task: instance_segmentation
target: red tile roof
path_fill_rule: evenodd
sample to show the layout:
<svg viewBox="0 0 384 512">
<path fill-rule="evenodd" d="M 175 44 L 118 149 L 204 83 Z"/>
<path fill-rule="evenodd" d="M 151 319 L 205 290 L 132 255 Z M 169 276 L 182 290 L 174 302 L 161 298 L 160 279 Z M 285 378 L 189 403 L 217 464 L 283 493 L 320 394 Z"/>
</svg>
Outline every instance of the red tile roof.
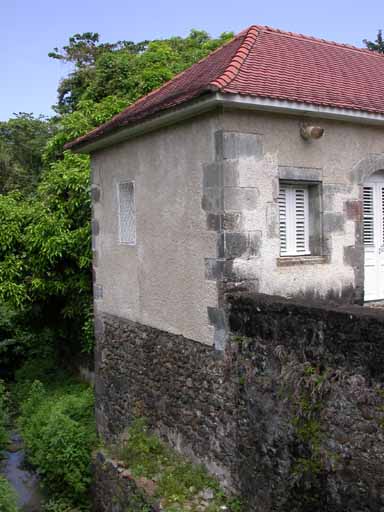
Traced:
<svg viewBox="0 0 384 512">
<path fill-rule="evenodd" d="M 66 148 L 76 148 L 92 142 L 120 128 L 132 125 L 161 112 L 213 91 L 229 94 L 236 94 L 352 110 L 384 114 L 384 56 L 368 50 L 262 26 L 251 26 L 230 41 L 165 84 L 137 101 L 107 122 L 81 137 L 67 144 Z"/>
</svg>

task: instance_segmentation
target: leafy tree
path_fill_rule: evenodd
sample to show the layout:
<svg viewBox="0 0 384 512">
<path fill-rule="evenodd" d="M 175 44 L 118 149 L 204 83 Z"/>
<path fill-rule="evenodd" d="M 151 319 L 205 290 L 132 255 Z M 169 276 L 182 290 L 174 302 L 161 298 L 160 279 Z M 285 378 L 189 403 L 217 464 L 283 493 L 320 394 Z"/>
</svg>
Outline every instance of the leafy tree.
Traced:
<svg viewBox="0 0 384 512">
<path fill-rule="evenodd" d="M 90 265 L 89 192 L 88 181 L 89 170 L 87 157 L 80 157 L 66 153 L 63 159 L 51 164 L 37 190 L 35 198 L 24 199 L 18 194 L 11 194 L 0 197 L 0 218 L 3 228 L 0 238 L 0 299 L 19 313 L 37 334 L 50 328 L 52 335 L 49 341 L 45 335 L 36 337 L 41 342 L 48 341 L 77 345 L 84 326 L 84 320 L 89 314 L 91 290 Z M 31 349 L 34 341 L 21 336 Z"/>
<path fill-rule="evenodd" d="M 23 197 L 21 193 L 15 192 L 0 196 L 0 222 L 3 228 L 0 234 L 0 302 L 4 305 L 0 312 L 0 329 L 3 324 L 3 344 L 0 331 L 0 351 L 4 360 L 15 361 L 20 352 L 35 354 L 53 346 L 60 351 L 92 350 L 91 304 L 92 300 L 90 225 L 90 199 L 89 192 L 90 182 L 89 157 L 62 151 L 63 143 L 83 133 L 112 116 L 122 108 L 122 102 L 107 98 L 99 104 L 84 102 L 81 110 L 63 117 L 60 130 L 50 139 L 45 151 L 45 167 L 34 195 L 30 197 Z"/>
<path fill-rule="evenodd" d="M 205 56 L 213 50 L 227 41 L 233 35 L 224 33 L 217 39 L 211 39 L 206 32 L 193 30 L 187 38 L 175 37 L 165 40 L 158 40 L 150 42 L 144 51 L 133 53 L 122 50 L 102 54 L 96 64 L 94 78 L 83 96 L 98 102 L 105 94 L 125 96 L 130 103 L 158 87 L 171 78 Z"/>
<path fill-rule="evenodd" d="M 76 109 L 78 102 L 83 98 L 84 92 L 94 79 L 96 62 L 103 53 L 110 54 L 116 51 L 123 50 L 128 54 L 140 53 L 145 49 L 148 42 L 146 41 L 136 44 L 130 41 L 119 41 L 115 43 L 100 43 L 100 38 L 99 33 L 87 32 L 82 34 L 76 34 L 69 38 L 69 44 L 60 49 L 56 48 L 48 54 L 49 57 L 73 64 L 75 69 L 70 75 L 62 80 L 58 88 L 58 104 L 54 109 L 61 114 L 72 112 Z"/>
<path fill-rule="evenodd" d="M 75 64 L 77 68 L 83 68 L 95 64 L 98 56 L 105 51 L 110 52 L 115 50 L 124 48 L 129 50 L 138 48 L 146 42 L 137 45 L 133 42 L 123 41 L 119 41 L 115 43 L 100 43 L 100 37 L 98 33 L 90 32 L 86 32 L 81 34 L 76 34 L 69 38 L 69 44 L 63 47 L 61 51 L 57 48 L 48 54 L 48 56 L 56 59 Z"/>
<path fill-rule="evenodd" d="M 135 43 L 128 41 L 119 41 L 115 43 L 100 43 L 98 33 L 77 34 L 69 39 L 69 45 L 63 47 L 61 51 L 57 48 L 48 56 L 74 64 L 74 71 L 60 83 L 58 91 L 59 95 L 56 110 L 60 113 L 69 113 L 77 110 L 81 100 L 88 99 L 98 102 L 107 96 L 125 97 L 127 105 L 167 81 L 175 74 L 185 69 L 231 38 L 233 33 L 223 33 L 218 39 L 213 39 L 204 31 L 192 30 L 187 38 L 177 37 L 162 40 L 146 41 Z"/>
<path fill-rule="evenodd" d="M 0 194 L 14 190 L 21 190 L 25 193 L 29 193 L 34 189 L 36 185 L 43 166 L 42 155 L 44 147 L 48 139 L 52 136 L 54 131 L 53 123 L 49 122 L 45 117 L 41 116 L 35 118 L 32 114 L 26 113 L 19 113 L 9 120 L 5 122 L 0 122 Z"/>
<path fill-rule="evenodd" d="M 374 51 L 381 53 L 384 53 L 384 42 L 382 34 L 382 30 L 379 30 L 375 41 L 373 42 L 369 40 L 365 39 L 363 41 L 366 46 L 369 50 Z"/>
<path fill-rule="evenodd" d="M 62 150 L 66 142 L 85 133 L 109 119 L 139 97 L 161 84 L 229 39 L 231 34 L 223 34 L 217 39 L 211 39 L 206 32 L 193 30 L 187 38 L 175 37 L 161 41 L 101 43 L 97 33 L 76 34 L 62 50 L 56 49 L 50 56 L 74 64 L 74 71 L 59 85 L 59 97 L 56 110 L 59 114 L 52 124 L 24 113 L 9 122 L 4 136 L 8 166 L 14 165 L 16 170 L 38 177 L 38 182 L 32 195 L 21 194 L 22 187 L 13 186 L 14 191 L 0 196 L 0 297 L 3 331 L 3 349 L 14 351 L 6 356 L 10 362 L 15 360 L 14 352 L 37 356 L 53 350 L 92 350 L 92 304 L 90 202 L 89 192 L 90 184 L 89 157 Z M 19 154 L 16 139 L 26 146 L 29 152 Z M 43 123 L 40 133 L 35 123 Z M 23 124 L 26 129 L 15 129 Z"/>
</svg>

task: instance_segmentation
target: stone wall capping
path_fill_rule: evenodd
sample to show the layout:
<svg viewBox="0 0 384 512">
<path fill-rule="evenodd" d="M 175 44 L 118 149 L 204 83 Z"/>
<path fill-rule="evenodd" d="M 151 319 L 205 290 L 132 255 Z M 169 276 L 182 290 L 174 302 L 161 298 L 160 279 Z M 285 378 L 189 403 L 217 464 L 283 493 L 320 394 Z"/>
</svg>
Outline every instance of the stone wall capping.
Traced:
<svg viewBox="0 0 384 512">
<path fill-rule="evenodd" d="M 321 300 L 317 300 L 313 299 L 309 300 L 304 297 L 301 298 L 297 296 L 293 298 L 264 294 L 265 293 L 242 292 L 240 293 L 227 293 L 225 297 L 228 311 L 237 303 L 252 305 L 257 308 L 259 303 L 268 306 L 273 304 L 276 308 L 285 307 L 293 309 L 296 308 L 302 308 L 320 314 L 338 313 L 348 315 L 350 319 L 355 318 L 372 318 L 383 324 L 384 329 L 384 308 L 373 308 L 368 305 L 328 303 Z M 382 342 L 384 348 L 384 336 Z"/>
</svg>

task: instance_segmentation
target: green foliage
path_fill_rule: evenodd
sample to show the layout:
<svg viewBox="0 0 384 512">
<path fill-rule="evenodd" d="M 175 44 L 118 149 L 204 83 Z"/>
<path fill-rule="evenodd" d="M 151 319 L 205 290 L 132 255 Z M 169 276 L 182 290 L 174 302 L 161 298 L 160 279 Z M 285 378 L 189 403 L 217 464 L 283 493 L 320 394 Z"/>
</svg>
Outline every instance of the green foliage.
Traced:
<svg viewBox="0 0 384 512">
<path fill-rule="evenodd" d="M 0 122 L 0 194 L 16 190 L 23 192 L 23 194 L 31 193 L 35 188 L 43 166 L 42 157 L 42 153 L 45 145 L 49 137 L 53 135 L 54 129 L 53 124 L 42 116 L 35 118 L 32 114 L 24 113 L 18 113 L 12 118 L 5 122 Z"/>
<path fill-rule="evenodd" d="M 42 505 L 42 512 L 80 512 L 80 508 L 74 508 L 74 506 L 66 500 L 61 498 L 52 498 Z"/>
<path fill-rule="evenodd" d="M 15 381 L 11 386 L 11 395 L 14 406 L 19 407 L 30 393 L 31 387 L 35 381 L 38 381 L 51 390 L 63 387 L 68 379 L 68 374 L 64 369 L 60 368 L 56 355 L 52 347 L 48 345 L 45 351 L 39 350 L 38 355 L 27 359 L 20 368 L 15 371 Z"/>
<path fill-rule="evenodd" d="M 123 49 L 130 53 L 134 53 L 142 51 L 145 47 L 147 41 L 137 44 L 126 41 L 119 41 L 115 43 L 100 43 L 100 38 L 99 33 L 87 32 L 82 34 L 76 34 L 69 38 L 69 44 L 64 46 L 60 51 L 58 48 L 48 54 L 49 57 L 71 63 L 75 65 L 75 71 L 61 81 L 58 90 L 58 104 L 55 108 L 57 112 L 63 114 L 79 110 L 78 104 L 84 97 L 84 92 L 94 79 L 95 75 L 95 67 L 99 58 L 105 53 L 110 53 Z"/>
<path fill-rule="evenodd" d="M 213 50 L 230 39 L 232 34 L 222 34 L 219 39 L 211 39 L 205 31 L 192 30 L 187 38 L 175 37 L 165 40 L 156 40 L 148 43 L 144 51 L 134 53 L 128 52 L 124 49 L 115 52 L 103 53 L 96 63 L 95 74 L 88 88 L 84 97 L 98 101 L 106 94 L 113 95 L 117 94 L 125 96 L 130 103 L 158 87 L 178 73 L 189 67 L 195 62 L 201 59 Z"/>
<path fill-rule="evenodd" d="M 64 339 L 71 340 L 76 348 L 84 339 L 84 347 L 90 349 L 89 330 L 83 332 L 85 321 L 90 319 L 91 297 L 91 270 L 90 229 L 89 166 L 87 158 L 66 152 L 61 160 L 54 161 L 44 173 L 33 199 L 24 199 L 17 193 L 0 196 L 0 219 L 3 228 L 0 234 L 0 301 L 2 308 L 17 312 L 18 339 L 27 345 L 33 345 L 37 337 L 44 341 L 49 329 L 53 342 L 60 344 Z M 34 341 L 30 336 L 23 336 L 27 329 L 35 334 Z"/>
<path fill-rule="evenodd" d="M 363 40 L 364 43 L 369 50 L 374 51 L 381 53 L 384 53 L 384 42 L 382 34 L 382 30 L 379 30 L 377 34 L 376 40 L 374 42 L 366 39 Z"/>
<path fill-rule="evenodd" d="M 10 485 L 6 479 L 0 476 L 0 512 L 20 512 L 17 506 L 16 497 L 15 493 Z"/>
<path fill-rule="evenodd" d="M 168 452 L 165 446 L 160 441 L 157 436 L 150 434 L 145 420 L 140 418 L 135 420 L 129 430 L 128 436 L 128 441 L 124 443 L 121 453 L 124 460 L 128 463 L 130 468 L 135 476 L 142 476 L 151 477 L 155 476 L 163 464 L 167 462 L 168 458 Z"/>
<path fill-rule="evenodd" d="M 62 158 L 64 144 L 77 137 L 82 135 L 102 123 L 108 120 L 114 115 L 121 111 L 127 104 L 126 99 L 115 96 L 107 96 L 97 103 L 92 100 L 82 100 L 78 105 L 78 110 L 70 114 L 63 116 L 60 123 L 60 129 L 49 141 L 45 149 L 44 158 L 47 164 L 54 162 L 58 159 Z M 89 162 L 86 157 L 78 155 L 72 155 L 84 161 Z"/>
<path fill-rule="evenodd" d="M 145 41 L 137 43 L 129 41 L 119 41 L 115 43 L 100 43 L 98 33 L 77 34 L 70 38 L 68 45 L 63 47 L 61 51 L 57 48 L 48 56 L 75 64 L 75 70 L 66 78 L 62 81 L 59 87 L 59 101 L 56 110 L 61 113 L 69 113 L 81 109 L 80 104 L 82 100 L 92 100 L 98 103 L 108 96 L 116 96 L 125 98 L 126 104 L 130 103 L 155 88 L 161 85 L 175 74 L 185 69 L 227 41 L 232 37 L 232 33 L 223 33 L 218 39 L 213 39 L 204 31 L 192 30 L 187 38 L 175 37 L 163 40 Z"/>
<path fill-rule="evenodd" d="M 294 458 L 291 470 L 291 491 L 288 499 L 289 505 L 293 510 L 302 511 L 318 507 L 322 499 L 323 487 L 323 475 L 327 461 L 334 464 L 335 456 L 327 452 L 323 446 L 323 442 L 325 434 L 321 419 L 321 414 L 326 400 L 331 388 L 331 374 L 329 370 L 321 369 L 307 362 L 301 363 L 294 360 L 287 362 L 282 371 L 284 382 L 284 392 L 288 394 L 293 413 L 292 424 L 294 431 L 294 441 L 292 447 Z"/>
<path fill-rule="evenodd" d="M 59 382 L 56 386 L 45 386 L 37 379 L 30 387 L 29 392 L 22 402 L 19 423 L 21 431 L 26 447 L 28 459 L 38 470 L 50 491 L 68 502 L 71 506 L 85 504 L 91 477 L 90 467 L 92 450 L 96 442 L 96 438 L 93 411 L 93 393 L 90 387 L 72 381 L 67 377 L 65 384 Z"/>
<path fill-rule="evenodd" d="M 252 343 L 252 339 L 246 336 L 237 335 L 233 335 L 232 337 L 231 335 L 231 342 L 240 347 L 246 348 Z"/>
<path fill-rule="evenodd" d="M 15 311 L 10 308 L 5 304 L 0 304 L 0 359 L 2 362 L 0 378 L 1 377 L 5 378 L 9 376 L 10 368 L 16 366 L 17 357 L 22 351 L 28 337 L 27 333 L 23 333 L 20 329 Z"/>
<path fill-rule="evenodd" d="M 226 506 L 229 511 L 238 512 L 242 510 L 240 501 L 236 498 L 227 498 L 216 480 L 210 476 L 204 467 L 200 465 L 193 464 L 172 450 L 160 441 L 158 437 L 150 433 L 145 420 L 137 417 L 129 429 L 127 438 L 120 450 L 119 455 L 125 462 L 134 477 L 138 478 L 142 477 L 154 480 L 156 484 L 156 497 L 161 500 L 167 512 L 182 512 L 187 503 L 191 511 L 199 510 L 199 495 L 205 491 L 212 491 L 212 498 L 206 512 L 217 512 Z"/>
</svg>

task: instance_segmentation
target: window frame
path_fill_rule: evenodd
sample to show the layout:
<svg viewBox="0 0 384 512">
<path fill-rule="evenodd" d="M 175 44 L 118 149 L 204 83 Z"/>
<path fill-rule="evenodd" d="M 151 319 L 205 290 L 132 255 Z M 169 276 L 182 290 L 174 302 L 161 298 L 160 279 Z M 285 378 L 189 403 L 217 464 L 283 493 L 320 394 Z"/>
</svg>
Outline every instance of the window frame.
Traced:
<svg viewBox="0 0 384 512">
<path fill-rule="evenodd" d="M 284 181 L 280 181 L 279 186 L 279 194 L 278 198 L 279 212 L 279 229 L 280 251 L 280 257 L 303 257 L 312 255 L 310 248 L 309 217 L 309 183 L 303 183 Z M 297 224 L 298 220 L 297 207 L 297 191 L 304 191 L 303 200 L 303 223 L 304 232 L 303 236 L 304 248 L 298 251 L 298 235 Z M 280 198 L 282 189 L 285 191 L 285 237 L 286 251 L 283 252 L 282 247 L 281 224 L 281 217 Z"/>
<path fill-rule="evenodd" d="M 299 253 L 295 252 L 294 254 L 284 253 L 279 249 L 279 260 L 287 259 L 301 261 L 306 260 L 313 260 L 319 257 L 322 257 L 328 260 L 328 256 L 324 246 L 323 219 L 323 182 L 320 180 L 315 180 L 280 178 L 278 183 L 279 189 L 288 187 L 299 188 L 306 188 L 308 197 L 307 220 L 307 239 L 309 242 L 307 246 L 310 254 Z M 279 243 L 280 241 L 280 210 L 278 204 L 279 234 Z M 280 189 L 279 191 L 277 201 L 279 204 Z"/>
<path fill-rule="evenodd" d="M 117 182 L 117 197 L 118 219 L 118 234 L 119 244 L 122 245 L 132 246 L 136 246 L 137 242 L 137 221 L 136 198 L 136 185 L 135 180 L 129 179 L 125 179 L 127 180 L 122 180 Z M 122 240 L 122 224 L 121 219 L 122 221 L 121 198 L 121 185 L 131 184 L 133 192 L 132 194 L 133 198 L 134 227 L 134 235 L 131 241 Z"/>
</svg>

